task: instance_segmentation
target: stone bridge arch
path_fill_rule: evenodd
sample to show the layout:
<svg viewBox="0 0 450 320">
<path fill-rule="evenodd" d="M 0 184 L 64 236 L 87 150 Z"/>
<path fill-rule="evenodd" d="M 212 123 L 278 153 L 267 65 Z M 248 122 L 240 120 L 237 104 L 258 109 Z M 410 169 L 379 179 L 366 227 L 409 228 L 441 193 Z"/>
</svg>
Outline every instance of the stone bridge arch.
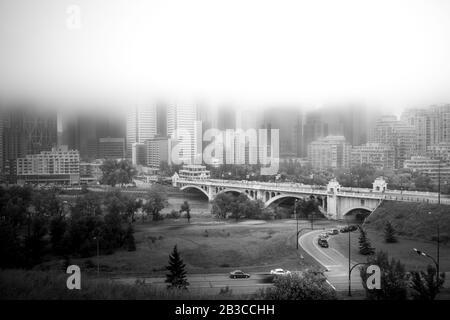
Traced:
<svg viewBox="0 0 450 320">
<path fill-rule="evenodd" d="M 212 200 L 207 191 L 200 187 L 195 185 L 186 185 L 184 186 L 183 186 L 179 189 L 182 191 L 189 189 L 196 189 L 202 192 L 208 199 L 210 201 Z"/>
<path fill-rule="evenodd" d="M 304 199 L 308 197 L 308 196 L 297 195 L 293 194 L 280 194 L 273 197 L 272 197 L 267 201 L 265 201 L 264 206 L 266 208 L 268 207 L 275 202 L 281 199 L 286 198 Z"/>
<path fill-rule="evenodd" d="M 249 193 L 245 192 L 245 190 L 243 189 L 229 188 L 225 188 L 221 190 L 219 190 L 219 191 L 216 195 L 223 193 L 225 193 L 229 192 L 243 194 L 247 196 L 249 200 L 254 200 L 250 195 Z"/>
</svg>

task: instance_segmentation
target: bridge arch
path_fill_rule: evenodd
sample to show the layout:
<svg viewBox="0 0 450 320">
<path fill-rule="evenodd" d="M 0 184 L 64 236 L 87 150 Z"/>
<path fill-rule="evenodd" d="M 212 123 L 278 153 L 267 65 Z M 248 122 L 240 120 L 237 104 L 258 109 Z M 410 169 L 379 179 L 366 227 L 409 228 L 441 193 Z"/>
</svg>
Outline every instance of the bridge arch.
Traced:
<svg viewBox="0 0 450 320">
<path fill-rule="evenodd" d="M 351 212 L 355 210 L 359 210 L 366 211 L 370 213 L 374 210 L 373 209 L 368 207 L 362 206 L 357 206 L 353 207 L 347 208 L 342 211 L 343 212 L 342 216 L 346 216 L 347 215 Z"/>
<path fill-rule="evenodd" d="M 195 185 L 186 185 L 180 188 L 181 192 L 182 191 L 193 188 L 194 189 L 200 190 L 208 199 L 210 201 L 212 200 L 207 192 L 207 191 L 200 187 Z"/>
<path fill-rule="evenodd" d="M 275 202 L 281 199 L 286 198 L 304 199 L 306 198 L 305 196 L 289 194 L 280 194 L 271 198 L 267 201 L 265 202 L 264 207 L 266 208 L 268 207 Z"/>
<path fill-rule="evenodd" d="M 237 189 L 231 188 L 225 188 L 221 190 L 216 194 L 226 193 L 229 192 L 243 194 L 245 195 L 249 198 L 247 199 L 253 200 L 252 196 L 244 190 Z"/>
</svg>

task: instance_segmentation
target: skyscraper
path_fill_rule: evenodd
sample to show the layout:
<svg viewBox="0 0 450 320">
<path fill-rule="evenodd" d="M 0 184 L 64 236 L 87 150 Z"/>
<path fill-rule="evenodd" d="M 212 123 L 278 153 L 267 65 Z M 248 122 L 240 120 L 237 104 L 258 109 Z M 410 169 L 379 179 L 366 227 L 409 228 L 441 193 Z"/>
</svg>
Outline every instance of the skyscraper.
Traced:
<svg viewBox="0 0 450 320">
<path fill-rule="evenodd" d="M 126 130 L 127 138 L 126 136 L 127 144 L 127 157 L 131 159 L 132 153 L 132 147 L 133 143 L 142 143 L 155 137 L 157 133 L 157 108 L 153 105 L 148 106 L 136 106 L 130 110 L 127 114 L 127 126 Z"/>
<path fill-rule="evenodd" d="M 402 168 L 404 161 L 414 155 L 416 151 L 415 128 L 404 121 L 399 121 L 396 116 L 387 115 L 389 116 L 383 116 L 377 120 L 375 126 L 370 135 L 370 142 L 382 144 L 394 147 L 395 168 Z"/>
<path fill-rule="evenodd" d="M 180 150 L 179 157 L 179 161 L 185 163 L 192 163 L 201 159 L 202 149 L 202 134 L 201 121 L 197 121 L 197 109 L 195 105 L 170 105 L 167 109 L 167 133 L 171 139 L 176 140 L 178 144 L 177 145 Z M 172 161 L 177 161 L 176 159 L 172 159 Z"/>
<path fill-rule="evenodd" d="M 346 141 L 344 136 L 328 136 L 324 138 L 321 138 L 309 144 L 308 149 L 308 158 L 313 168 L 320 170 L 325 170 L 329 168 L 337 169 L 342 168 L 348 168 L 350 165 L 351 149 L 351 145 Z"/>
</svg>

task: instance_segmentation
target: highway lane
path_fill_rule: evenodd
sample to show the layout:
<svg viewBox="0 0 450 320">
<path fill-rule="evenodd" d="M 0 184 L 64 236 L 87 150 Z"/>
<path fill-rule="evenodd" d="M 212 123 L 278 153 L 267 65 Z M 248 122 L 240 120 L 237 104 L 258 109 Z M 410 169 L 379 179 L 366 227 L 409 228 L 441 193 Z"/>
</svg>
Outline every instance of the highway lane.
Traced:
<svg viewBox="0 0 450 320">
<path fill-rule="evenodd" d="M 195 274 L 187 276 L 187 280 L 189 283 L 189 289 L 191 292 L 195 292 L 207 294 L 218 294 L 220 291 L 228 286 L 231 291 L 232 289 L 232 294 L 250 294 L 255 293 L 259 290 L 273 285 L 270 281 L 271 278 L 269 274 L 256 273 L 258 274 L 251 274 L 250 279 L 231 279 L 228 274 Z M 136 280 L 145 281 L 145 284 L 151 285 L 155 287 L 165 288 L 168 285 L 165 282 L 165 277 L 118 277 L 110 279 L 116 283 L 130 284 L 135 284 Z"/>
<path fill-rule="evenodd" d="M 334 289 L 338 291 L 343 291 L 348 290 L 348 258 L 347 258 L 333 247 L 325 248 L 320 247 L 317 242 L 319 234 L 324 233 L 322 229 L 317 231 L 311 231 L 300 236 L 298 240 L 300 245 L 307 254 L 308 254 L 326 269 L 324 273 Z M 358 268 L 357 266 L 352 272 L 351 282 L 352 290 L 362 290 L 363 288 Z M 351 261 L 352 266 L 358 262 Z"/>
</svg>

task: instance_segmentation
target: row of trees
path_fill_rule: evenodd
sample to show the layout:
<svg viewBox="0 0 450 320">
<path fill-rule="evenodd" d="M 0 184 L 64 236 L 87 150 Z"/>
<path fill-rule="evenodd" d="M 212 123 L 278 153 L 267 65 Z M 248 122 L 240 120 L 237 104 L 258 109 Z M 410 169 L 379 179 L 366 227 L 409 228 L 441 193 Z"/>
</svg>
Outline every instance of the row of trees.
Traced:
<svg viewBox="0 0 450 320">
<path fill-rule="evenodd" d="M 88 257 L 95 254 L 98 242 L 101 253 L 108 254 L 119 248 L 124 248 L 128 250 L 135 250 L 135 244 L 132 223 L 136 221 L 135 215 L 138 210 L 142 210 L 142 217 L 144 221 L 150 217 L 153 221 L 162 219 L 160 212 L 166 205 L 167 201 L 163 192 L 157 188 L 153 188 L 149 191 L 144 200 L 139 200 L 132 196 L 126 195 L 118 191 L 114 191 L 106 193 L 84 192 L 70 202 L 62 200 L 56 190 L 34 190 L 29 187 L 12 186 L 8 188 L 0 188 L 0 257 L 0 267 L 31 267 L 42 262 L 45 257 L 59 256 L 63 257 L 72 256 Z"/>
<path fill-rule="evenodd" d="M 277 208 L 264 208 L 264 203 L 260 200 L 251 200 L 246 194 L 240 193 L 239 195 L 235 195 L 232 193 L 219 193 L 213 201 L 211 213 L 220 219 L 231 218 L 235 219 L 237 221 L 244 218 L 249 219 L 268 219 L 266 220 L 277 218 Z M 295 204 L 294 211 L 298 213 L 298 218 L 310 218 L 311 216 L 320 214 L 318 201 L 313 197 L 306 199 L 299 199 Z M 290 214 L 292 211 L 288 210 Z"/>
</svg>

